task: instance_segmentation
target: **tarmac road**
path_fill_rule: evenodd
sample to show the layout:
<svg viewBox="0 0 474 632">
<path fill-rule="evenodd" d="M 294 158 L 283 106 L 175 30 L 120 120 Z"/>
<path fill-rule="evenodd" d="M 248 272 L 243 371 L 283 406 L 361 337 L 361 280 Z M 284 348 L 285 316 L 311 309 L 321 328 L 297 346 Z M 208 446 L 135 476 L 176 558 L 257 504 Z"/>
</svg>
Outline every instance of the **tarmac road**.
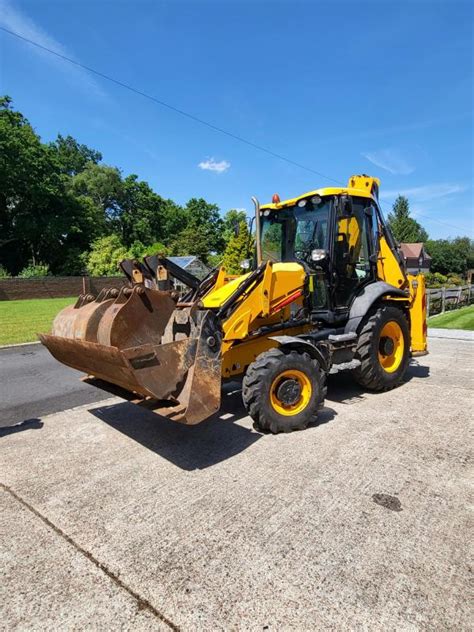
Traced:
<svg viewBox="0 0 474 632">
<path fill-rule="evenodd" d="M 80 381 L 82 374 L 61 364 L 55 360 L 42 344 L 32 344 L 0 349 L 0 428 L 9 426 L 27 421 L 31 424 L 37 423 L 38 419 L 45 415 L 80 405 L 102 400 L 110 395 Z"/>
<path fill-rule="evenodd" d="M 239 393 L 227 393 L 221 414 L 195 427 L 184 427 L 114 398 L 45 416 L 37 423 L 4 430 L 0 442 L 0 627 L 9 630 L 243 630 L 472 630 L 472 613 L 468 599 L 472 523 L 471 502 L 472 423 L 474 342 L 436 338 L 430 341 L 431 354 L 413 363 L 404 385 L 384 394 L 365 394 L 343 376 L 333 377 L 319 423 L 301 432 L 275 436 L 256 433 L 241 404 Z"/>
</svg>

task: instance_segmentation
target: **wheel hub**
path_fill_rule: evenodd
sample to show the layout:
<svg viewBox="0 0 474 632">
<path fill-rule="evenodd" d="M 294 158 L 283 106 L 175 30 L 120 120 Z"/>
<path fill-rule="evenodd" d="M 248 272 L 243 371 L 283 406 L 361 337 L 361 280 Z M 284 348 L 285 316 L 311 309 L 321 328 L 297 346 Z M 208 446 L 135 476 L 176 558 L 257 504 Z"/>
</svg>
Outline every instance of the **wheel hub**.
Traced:
<svg viewBox="0 0 474 632">
<path fill-rule="evenodd" d="M 301 396 L 301 385 L 297 380 L 293 379 L 286 379 L 281 382 L 277 389 L 276 395 L 282 404 L 289 406 L 296 404 L 299 400 Z"/>
<path fill-rule="evenodd" d="M 394 342 L 391 337 L 386 336 L 384 336 L 380 338 L 379 347 L 379 351 L 382 355 L 386 356 L 390 356 L 393 354 L 395 347 Z"/>
</svg>

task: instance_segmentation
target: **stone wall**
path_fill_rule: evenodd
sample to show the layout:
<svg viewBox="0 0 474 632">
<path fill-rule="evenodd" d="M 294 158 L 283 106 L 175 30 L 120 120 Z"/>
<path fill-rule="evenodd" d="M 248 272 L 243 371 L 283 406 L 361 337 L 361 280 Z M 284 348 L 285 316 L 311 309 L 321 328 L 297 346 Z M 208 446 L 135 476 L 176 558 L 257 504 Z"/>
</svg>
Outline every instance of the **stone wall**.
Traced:
<svg viewBox="0 0 474 632">
<path fill-rule="evenodd" d="M 52 277 L 47 277 L 28 279 L 15 278 L 7 279 L 0 279 L 0 301 L 9 300 L 44 298 L 50 298 L 73 297 L 83 293 L 91 293 L 95 295 L 104 288 L 110 288 L 115 287 L 119 288 L 127 282 L 125 277 Z"/>
</svg>

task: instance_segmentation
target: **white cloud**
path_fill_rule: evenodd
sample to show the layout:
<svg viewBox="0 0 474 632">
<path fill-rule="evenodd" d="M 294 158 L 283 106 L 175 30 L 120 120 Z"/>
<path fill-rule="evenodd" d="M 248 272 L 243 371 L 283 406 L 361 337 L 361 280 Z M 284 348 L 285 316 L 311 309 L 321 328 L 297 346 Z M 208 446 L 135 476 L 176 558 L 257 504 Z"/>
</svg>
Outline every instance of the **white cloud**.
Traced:
<svg viewBox="0 0 474 632">
<path fill-rule="evenodd" d="M 428 201 L 451 195 L 465 191 L 467 187 L 454 183 L 438 183 L 403 189 L 381 191 L 380 197 L 383 199 L 393 199 L 400 195 L 407 197 L 410 201 L 419 202 Z"/>
<path fill-rule="evenodd" d="M 212 157 L 198 163 L 199 169 L 211 171 L 218 173 L 222 173 L 228 170 L 231 165 L 229 161 L 223 160 L 218 162 Z"/>
<path fill-rule="evenodd" d="M 74 55 L 65 47 L 48 34 L 29 17 L 11 4 L 8 0 L 0 0 L 0 25 L 7 29 L 35 42 L 44 47 L 50 49 L 59 54 L 74 59 Z M 98 96 L 104 96 L 104 92 L 97 82 L 92 78 L 88 72 L 72 64 L 34 46 L 25 43 L 32 52 L 58 67 L 65 73 L 68 80 L 76 85 L 80 85 L 81 89 L 94 93 Z M 6 34 L 5 37 L 11 37 Z"/>
<path fill-rule="evenodd" d="M 365 158 L 375 165 L 389 172 L 394 175 L 407 175 L 413 172 L 415 169 L 401 154 L 398 150 L 389 148 L 361 153 Z"/>
</svg>

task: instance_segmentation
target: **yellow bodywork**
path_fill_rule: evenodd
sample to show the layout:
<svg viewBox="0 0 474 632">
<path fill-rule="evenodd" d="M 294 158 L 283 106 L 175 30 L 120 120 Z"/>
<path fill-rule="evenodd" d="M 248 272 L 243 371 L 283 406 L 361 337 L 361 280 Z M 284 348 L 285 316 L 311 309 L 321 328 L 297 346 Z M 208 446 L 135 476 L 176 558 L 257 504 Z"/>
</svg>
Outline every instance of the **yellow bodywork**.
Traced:
<svg viewBox="0 0 474 632">
<path fill-rule="evenodd" d="M 302 266 L 294 262 L 267 263 L 263 279 L 247 291 L 232 314 L 223 324 L 222 365 L 222 377 L 236 376 L 243 373 L 248 365 L 261 353 L 278 344 L 265 335 L 258 335 L 262 327 L 282 323 L 282 331 L 272 328 L 272 337 L 281 333 L 288 335 L 297 335 L 311 329 L 309 325 L 288 329 L 283 326 L 289 319 L 291 310 L 298 310 L 303 304 L 302 297 L 306 274 Z M 410 327 L 412 353 L 426 353 L 426 308 L 424 276 L 407 276 L 383 235 L 380 240 L 377 267 L 378 279 L 408 292 L 410 297 L 386 297 L 405 304 Z M 276 210 L 297 204 L 299 200 L 315 195 L 323 196 L 344 195 L 369 198 L 376 204 L 380 180 L 367 176 L 352 176 L 346 188 L 330 187 L 317 189 L 291 199 L 261 206 L 261 210 L 271 209 Z M 203 307 L 214 309 L 221 307 L 233 294 L 250 273 L 227 281 L 225 270 L 221 269 L 215 285 L 202 300 Z M 348 218 L 339 220 L 338 232 L 345 232 L 350 248 L 360 248 L 361 236 L 356 220 Z M 301 293 L 289 304 L 279 307 L 297 293 Z M 313 280 L 310 276 L 310 286 Z"/>
<path fill-rule="evenodd" d="M 286 323 L 289 319 L 291 311 L 302 307 L 302 294 L 306 277 L 305 271 L 300 264 L 292 262 L 283 262 L 277 263 L 267 262 L 263 279 L 243 296 L 237 308 L 223 324 L 222 371 L 224 377 L 241 374 L 250 363 L 262 352 L 272 347 L 277 346 L 275 342 L 264 336 L 251 337 L 252 333 L 265 326 Z M 249 275 L 245 274 L 216 289 L 215 286 L 203 299 L 203 308 L 217 308 L 223 305 Z M 295 334 L 302 332 L 301 328 L 286 329 L 285 333 Z M 281 305 L 294 296 L 290 305 Z M 278 330 L 274 330 L 273 335 L 278 335 Z"/>
<path fill-rule="evenodd" d="M 380 179 L 368 176 L 351 176 L 347 187 L 327 187 L 316 189 L 293 198 L 277 203 L 266 204 L 261 206 L 261 210 L 271 209 L 276 210 L 290 206 L 294 206 L 301 200 L 313 196 L 318 195 L 322 197 L 326 196 L 343 195 L 345 194 L 356 197 L 363 197 L 370 198 L 376 201 L 374 193 L 376 187 L 377 191 L 380 184 Z"/>
<path fill-rule="evenodd" d="M 410 291 L 409 314 L 410 320 L 411 348 L 413 354 L 420 355 L 427 353 L 427 325 L 426 298 L 425 279 L 424 275 L 420 274 L 415 276 L 411 275 L 407 275 Z"/>
</svg>

